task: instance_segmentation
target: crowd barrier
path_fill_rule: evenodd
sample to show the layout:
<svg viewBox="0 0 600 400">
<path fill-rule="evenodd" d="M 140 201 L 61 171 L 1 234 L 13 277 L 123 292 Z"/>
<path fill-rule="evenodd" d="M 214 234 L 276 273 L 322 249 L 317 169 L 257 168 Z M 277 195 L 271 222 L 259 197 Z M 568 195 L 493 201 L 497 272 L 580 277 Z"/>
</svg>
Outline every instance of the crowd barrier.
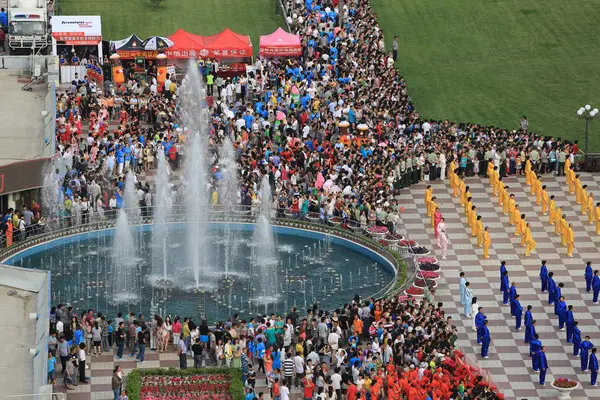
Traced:
<svg viewBox="0 0 600 400">
<path fill-rule="evenodd" d="M 318 218 L 304 219 L 300 216 L 295 215 L 286 210 L 274 210 L 271 221 L 273 225 L 300 229 L 304 229 L 338 237 L 361 245 L 385 258 L 396 270 L 396 278 L 372 296 L 377 298 L 402 292 L 412 284 L 416 275 L 416 264 L 412 255 L 403 256 L 360 234 L 362 228 L 355 223 L 350 229 L 341 228 L 341 223 L 328 221 L 323 223 L 319 222 Z M 2 248 L 0 252 L 0 260 L 6 259 L 25 249 L 51 240 L 86 232 L 114 228 L 119 210 L 103 210 L 84 214 L 72 215 L 54 219 L 46 219 L 37 224 L 28 227 L 27 236 L 20 241 L 17 233 L 13 233 L 13 244 L 6 248 L 6 236 L 2 236 Z M 251 207 L 239 206 L 219 206 L 210 206 L 205 209 L 206 222 L 237 223 L 256 223 L 258 210 Z M 133 225 L 151 224 L 155 222 L 155 215 L 156 207 L 145 207 L 141 209 L 125 209 Z M 190 218 L 185 212 L 187 207 L 180 205 L 171 206 L 171 212 L 165 218 L 165 223 L 184 223 L 189 222 Z"/>
</svg>

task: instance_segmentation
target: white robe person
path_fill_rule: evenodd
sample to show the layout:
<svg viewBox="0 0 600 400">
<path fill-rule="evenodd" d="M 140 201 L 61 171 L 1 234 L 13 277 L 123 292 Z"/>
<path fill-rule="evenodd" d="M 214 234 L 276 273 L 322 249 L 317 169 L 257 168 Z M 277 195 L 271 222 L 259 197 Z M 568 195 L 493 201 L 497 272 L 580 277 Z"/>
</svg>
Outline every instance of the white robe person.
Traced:
<svg viewBox="0 0 600 400">
<path fill-rule="evenodd" d="M 437 230 L 438 240 L 437 244 L 438 248 L 442 248 L 442 242 L 441 233 L 444 232 L 445 234 L 446 225 L 443 219 L 438 223 Z"/>
<path fill-rule="evenodd" d="M 442 258 L 444 261 L 447 257 L 447 255 L 449 240 L 445 230 L 440 232 L 438 236 L 438 240 L 440 243 L 442 251 Z"/>
<path fill-rule="evenodd" d="M 479 306 L 477 302 L 474 302 L 471 307 L 472 323 L 472 328 L 475 332 L 477 330 L 476 323 L 475 324 L 476 316 L 479 311 Z"/>
</svg>

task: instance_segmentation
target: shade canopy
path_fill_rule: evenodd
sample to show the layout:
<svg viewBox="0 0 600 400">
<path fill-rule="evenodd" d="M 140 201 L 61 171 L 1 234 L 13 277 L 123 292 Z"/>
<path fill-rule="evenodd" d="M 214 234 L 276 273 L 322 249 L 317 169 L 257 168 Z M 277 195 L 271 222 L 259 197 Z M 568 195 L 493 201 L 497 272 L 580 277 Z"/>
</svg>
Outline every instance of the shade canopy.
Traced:
<svg viewBox="0 0 600 400">
<path fill-rule="evenodd" d="M 286 32 L 281 28 L 279 28 L 270 35 L 260 36 L 260 50 L 259 54 L 263 56 L 279 57 L 282 56 L 300 56 L 302 53 L 301 41 L 299 36 Z"/>
<path fill-rule="evenodd" d="M 158 36 L 152 36 L 144 41 L 143 46 L 145 50 L 163 50 L 171 47 L 175 44 L 169 38 Z"/>
<path fill-rule="evenodd" d="M 249 36 L 238 34 L 227 28 L 215 35 L 204 37 L 205 47 L 200 51 L 200 56 L 204 57 L 225 58 L 248 57 L 252 57 L 252 45 Z"/>
<path fill-rule="evenodd" d="M 168 38 L 175 44 L 173 46 L 165 50 L 164 54 L 171 58 L 177 59 L 178 58 L 196 58 L 205 45 L 203 36 L 195 35 L 185 31 L 180 29 Z"/>
<path fill-rule="evenodd" d="M 117 41 L 112 42 L 114 46 L 114 49 L 121 51 L 129 51 L 144 50 L 143 42 L 137 35 L 133 34 L 127 38 Z"/>
</svg>

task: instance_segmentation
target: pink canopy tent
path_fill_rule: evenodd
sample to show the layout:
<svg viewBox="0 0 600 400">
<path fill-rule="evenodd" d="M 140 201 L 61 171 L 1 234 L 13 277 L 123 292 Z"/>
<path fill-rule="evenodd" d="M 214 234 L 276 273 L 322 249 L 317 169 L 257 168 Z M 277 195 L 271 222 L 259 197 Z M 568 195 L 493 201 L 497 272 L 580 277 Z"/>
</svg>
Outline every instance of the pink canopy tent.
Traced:
<svg viewBox="0 0 600 400">
<path fill-rule="evenodd" d="M 273 57 L 288 56 L 300 56 L 302 53 L 302 48 L 300 38 L 298 35 L 290 34 L 279 27 L 276 31 L 269 35 L 264 36 L 260 36 L 260 50 L 259 54 L 262 56 Z"/>
</svg>

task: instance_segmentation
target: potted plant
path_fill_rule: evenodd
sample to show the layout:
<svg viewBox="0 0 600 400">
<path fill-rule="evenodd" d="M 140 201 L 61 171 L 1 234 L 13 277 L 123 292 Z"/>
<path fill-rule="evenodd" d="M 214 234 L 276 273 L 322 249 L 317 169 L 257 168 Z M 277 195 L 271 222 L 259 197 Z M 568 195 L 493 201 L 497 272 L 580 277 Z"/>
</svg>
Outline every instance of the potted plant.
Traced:
<svg viewBox="0 0 600 400">
<path fill-rule="evenodd" d="M 367 232 L 369 236 L 376 240 L 378 239 L 382 239 L 389 232 L 386 226 L 377 226 L 375 225 L 368 228 L 367 227 Z"/>
<path fill-rule="evenodd" d="M 568 378 L 556 378 L 552 383 L 552 387 L 558 391 L 558 399 L 565 400 L 571 399 L 570 393 L 579 386 L 579 381 L 572 380 Z"/>
</svg>

